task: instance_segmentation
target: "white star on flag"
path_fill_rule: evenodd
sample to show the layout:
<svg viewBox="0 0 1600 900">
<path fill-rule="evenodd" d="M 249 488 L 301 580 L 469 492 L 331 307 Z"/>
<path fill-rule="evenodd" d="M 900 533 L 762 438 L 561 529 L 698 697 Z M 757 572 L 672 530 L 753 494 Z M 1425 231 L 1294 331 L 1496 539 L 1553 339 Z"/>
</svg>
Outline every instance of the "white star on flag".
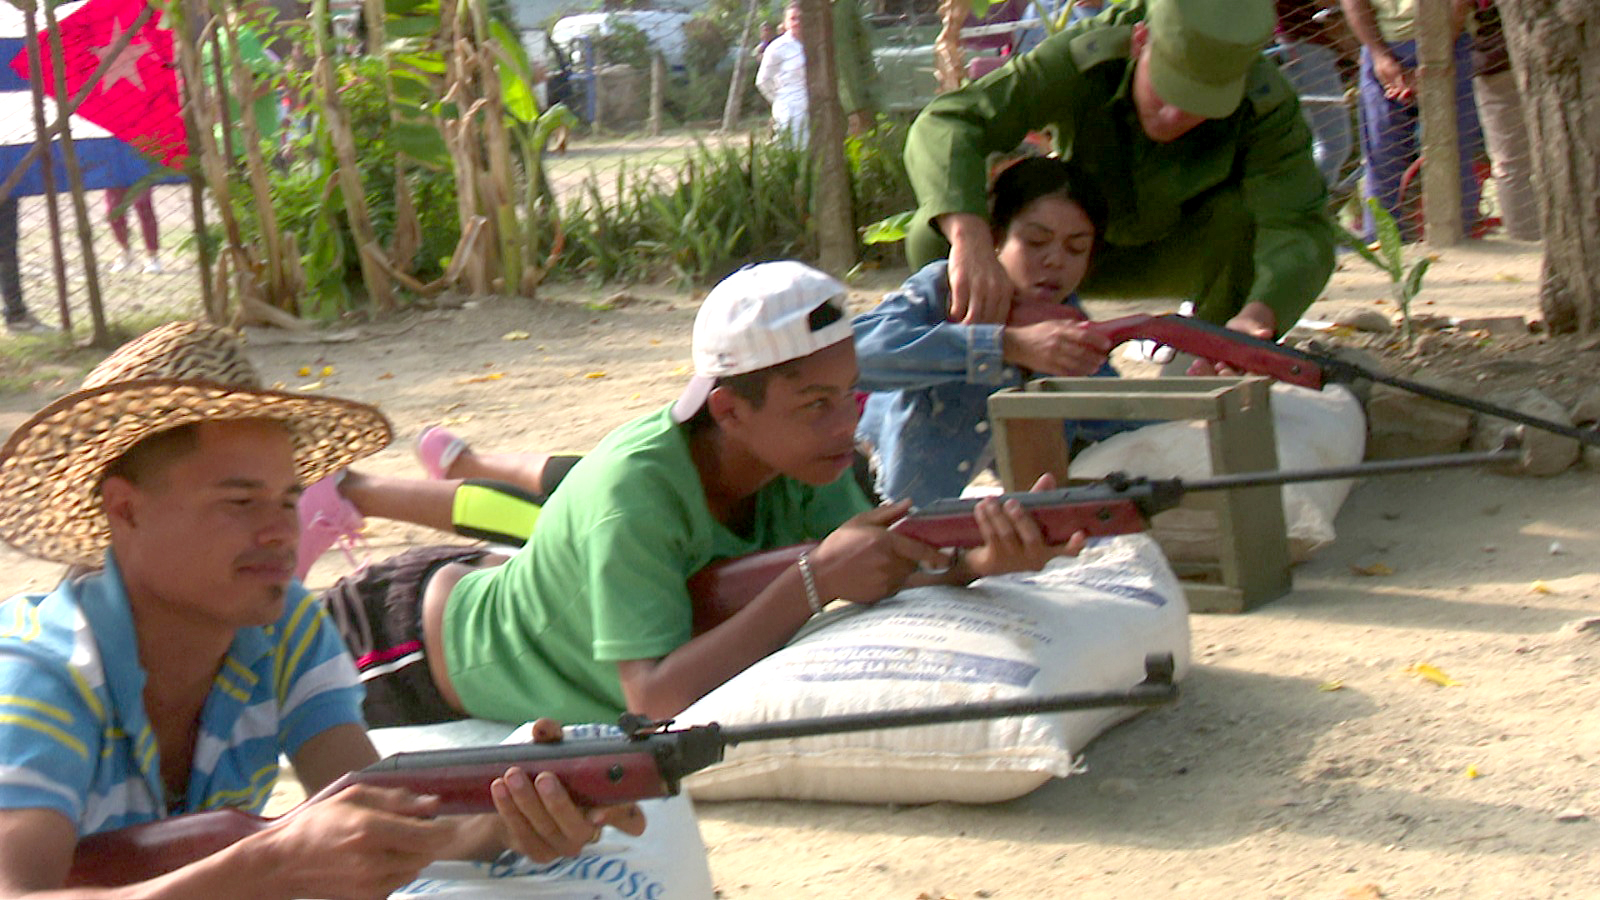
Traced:
<svg viewBox="0 0 1600 900">
<path fill-rule="evenodd" d="M 99 86 L 99 91 L 108 91 L 121 81 L 130 81 L 141 91 L 145 90 L 145 86 L 138 70 L 138 62 L 152 48 L 147 44 L 137 39 L 130 42 L 125 49 L 113 59 Z M 125 30 L 118 30 L 123 26 L 113 25 L 105 45 L 89 49 L 103 64 Z"/>
</svg>

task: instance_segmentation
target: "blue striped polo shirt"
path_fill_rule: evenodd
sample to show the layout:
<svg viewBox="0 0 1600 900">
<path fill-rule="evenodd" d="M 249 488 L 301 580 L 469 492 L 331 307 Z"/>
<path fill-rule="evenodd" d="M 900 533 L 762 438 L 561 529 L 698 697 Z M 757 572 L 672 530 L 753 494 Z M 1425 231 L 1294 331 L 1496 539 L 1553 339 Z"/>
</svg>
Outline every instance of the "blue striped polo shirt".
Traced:
<svg viewBox="0 0 1600 900">
<path fill-rule="evenodd" d="M 321 605 L 296 582 L 291 588 L 282 617 L 270 626 L 239 629 L 202 710 L 187 795 L 178 803 L 167 802 L 156 741 L 141 698 L 147 675 L 140 663 L 131 613 L 119 571 L 109 551 L 103 571 L 64 581 L 50 594 L 18 595 L 0 604 L 0 808 L 47 808 L 59 811 L 76 824 L 80 836 L 161 818 L 169 813 L 229 807 L 260 813 L 277 778 L 280 753 L 292 754 L 309 738 L 335 725 L 361 722 L 362 689 L 342 640 Z"/>
</svg>

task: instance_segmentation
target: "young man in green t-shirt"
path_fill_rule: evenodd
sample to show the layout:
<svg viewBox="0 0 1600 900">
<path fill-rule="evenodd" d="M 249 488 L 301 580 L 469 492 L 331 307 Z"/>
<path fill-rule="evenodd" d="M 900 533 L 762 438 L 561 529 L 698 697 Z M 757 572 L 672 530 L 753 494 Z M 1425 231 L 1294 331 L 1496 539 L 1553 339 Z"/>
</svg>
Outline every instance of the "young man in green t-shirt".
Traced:
<svg viewBox="0 0 1600 900">
<path fill-rule="evenodd" d="M 324 598 L 356 656 L 368 688 L 367 716 L 374 725 L 435 721 L 467 715 L 513 722 L 544 714 L 565 721 L 611 720 L 624 710 L 666 719 L 784 644 L 829 599 L 871 603 L 916 583 L 964 583 L 982 575 L 1037 569 L 1054 556 L 1078 552 L 1083 539 L 1049 546 L 1020 505 L 985 501 L 975 514 L 989 542 L 958 558 L 886 529 L 909 509 L 905 503 L 873 508 L 851 477 L 858 372 L 843 284 L 796 261 L 744 267 L 712 289 L 697 316 L 692 346 L 696 375 L 674 405 L 621 426 L 572 469 L 542 511 L 531 540 L 504 562 L 480 549 L 425 547 L 338 583 Z M 687 579 L 710 562 L 805 541 L 821 543 L 724 622 L 695 635 Z"/>
</svg>

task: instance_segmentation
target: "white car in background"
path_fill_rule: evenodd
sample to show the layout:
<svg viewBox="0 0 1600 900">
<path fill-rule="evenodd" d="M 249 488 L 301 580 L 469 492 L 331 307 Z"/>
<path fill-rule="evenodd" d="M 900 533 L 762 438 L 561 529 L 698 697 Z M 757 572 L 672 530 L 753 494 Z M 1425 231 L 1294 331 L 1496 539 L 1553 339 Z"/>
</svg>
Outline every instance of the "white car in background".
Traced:
<svg viewBox="0 0 1600 900">
<path fill-rule="evenodd" d="M 572 60 L 575 66 L 583 66 L 584 37 L 596 37 L 608 34 L 620 23 L 631 25 L 642 31 L 670 68 L 682 68 L 685 63 L 686 39 L 683 26 L 693 17 L 689 13 L 669 10 L 622 10 L 624 11 L 586 13 L 566 16 L 558 20 L 550 30 L 550 37 Z"/>
</svg>

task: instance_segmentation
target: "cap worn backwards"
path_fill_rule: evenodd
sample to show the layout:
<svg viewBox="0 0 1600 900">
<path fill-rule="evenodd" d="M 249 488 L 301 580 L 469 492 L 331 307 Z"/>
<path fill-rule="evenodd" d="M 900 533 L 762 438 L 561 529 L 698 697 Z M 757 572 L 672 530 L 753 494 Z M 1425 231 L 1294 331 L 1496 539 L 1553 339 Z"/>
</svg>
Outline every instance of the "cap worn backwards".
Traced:
<svg viewBox="0 0 1600 900">
<path fill-rule="evenodd" d="M 692 353 L 695 375 L 673 407 L 673 417 L 683 423 L 699 411 L 719 378 L 750 373 L 809 355 L 852 337 L 851 325 L 844 308 L 847 289 L 840 281 L 807 265 L 792 260 L 749 265 L 724 278 L 705 298 L 694 323 Z"/>
</svg>

